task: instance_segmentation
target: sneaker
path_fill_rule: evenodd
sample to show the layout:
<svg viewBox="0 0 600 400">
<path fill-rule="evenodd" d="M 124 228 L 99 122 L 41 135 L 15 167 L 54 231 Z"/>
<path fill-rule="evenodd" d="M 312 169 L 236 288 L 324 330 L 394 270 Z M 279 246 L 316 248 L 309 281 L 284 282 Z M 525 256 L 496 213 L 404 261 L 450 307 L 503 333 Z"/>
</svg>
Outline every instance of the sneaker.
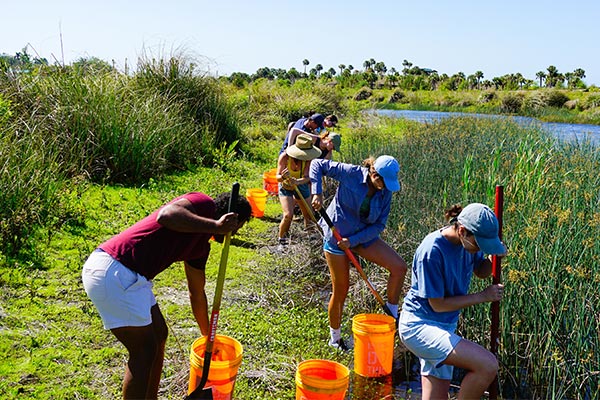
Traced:
<svg viewBox="0 0 600 400">
<path fill-rule="evenodd" d="M 277 251 L 281 253 L 286 251 L 288 248 L 289 242 L 289 238 L 279 238 L 278 241 Z"/>
<path fill-rule="evenodd" d="M 333 342 L 330 338 L 329 344 L 328 342 L 329 346 L 330 346 L 338 350 L 340 350 L 344 352 L 351 350 L 352 347 L 346 344 L 342 338 L 340 338 L 337 342 Z"/>
</svg>

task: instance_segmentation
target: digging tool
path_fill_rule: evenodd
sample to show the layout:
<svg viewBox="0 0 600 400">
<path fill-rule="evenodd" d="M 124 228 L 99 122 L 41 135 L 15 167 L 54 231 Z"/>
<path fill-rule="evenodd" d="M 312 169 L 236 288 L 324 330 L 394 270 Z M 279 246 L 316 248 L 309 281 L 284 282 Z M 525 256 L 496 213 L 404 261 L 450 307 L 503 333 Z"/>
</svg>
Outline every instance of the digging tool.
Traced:
<svg viewBox="0 0 600 400">
<path fill-rule="evenodd" d="M 491 303 L 491 324 L 490 347 L 490 351 L 497 357 L 498 353 L 499 337 L 499 301 Z M 495 195 L 495 213 L 498 220 L 499 228 L 499 238 L 502 239 L 502 231 L 503 201 L 503 186 L 497 185 Z M 494 255 L 492 257 L 492 270 L 493 284 L 501 284 L 501 257 Z M 496 400 L 498 393 L 498 375 L 496 377 L 488 389 L 489 395 L 489 399 Z"/>
<path fill-rule="evenodd" d="M 358 260 L 349 248 L 344 251 L 358 272 L 378 301 L 382 307 L 386 314 L 395 318 L 391 311 L 384 300 L 376 290 L 372 284 L 363 270 Z M 334 236 L 338 241 L 342 240 L 341 234 L 336 230 L 334 225 L 324 208 L 320 208 L 319 212 L 322 217 L 326 222 L 332 232 Z"/>
<path fill-rule="evenodd" d="M 308 205 L 301 192 L 298 187 L 299 186 L 295 186 L 295 191 L 299 198 L 299 205 L 305 212 L 309 214 L 312 221 L 316 224 L 317 224 L 317 220 L 312 209 Z"/>
<path fill-rule="evenodd" d="M 213 400 L 212 388 L 204 388 L 208 379 L 209 372 L 216 332 L 224 283 L 230 243 L 232 233 L 228 232 L 225 236 L 221 256 L 211 316 L 210 321 L 210 331 L 207 340 L 203 360 L 204 360 L 201 380 L 196 389 L 185 398 L 185 400 Z M 228 210 L 230 212 L 235 212 L 235 206 L 237 202 L 239 194 L 239 183 L 235 182 L 232 187 Z"/>
</svg>

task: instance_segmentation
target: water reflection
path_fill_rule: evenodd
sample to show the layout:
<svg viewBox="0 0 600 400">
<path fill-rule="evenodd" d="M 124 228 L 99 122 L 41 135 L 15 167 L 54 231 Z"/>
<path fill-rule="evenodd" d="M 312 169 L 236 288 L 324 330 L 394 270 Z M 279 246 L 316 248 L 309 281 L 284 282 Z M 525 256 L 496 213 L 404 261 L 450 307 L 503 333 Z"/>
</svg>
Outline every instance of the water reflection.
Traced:
<svg viewBox="0 0 600 400">
<path fill-rule="evenodd" d="M 481 118 L 510 118 L 523 126 L 531 126 L 540 127 L 564 141 L 579 142 L 588 140 L 595 145 L 600 145 L 600 126 L 587 124 L 552 123 L 544 122 L 531 117 L 515 116 L 510 117 L 499 115 L 453 112 L 426 111 L 406 110 L 372 110 L 376 115 L 403 118 L 420 122 L 434 122 L 446 118 L 462 116 Z"/>
</svg>

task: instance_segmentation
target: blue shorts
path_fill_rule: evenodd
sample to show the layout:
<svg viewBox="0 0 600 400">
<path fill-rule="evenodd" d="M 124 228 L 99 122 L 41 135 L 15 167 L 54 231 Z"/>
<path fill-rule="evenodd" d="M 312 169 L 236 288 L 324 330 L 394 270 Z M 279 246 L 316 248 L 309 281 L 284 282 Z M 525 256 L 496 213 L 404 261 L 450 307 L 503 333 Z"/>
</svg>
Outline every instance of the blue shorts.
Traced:
<svg viewBox="0 0 600 400">
<path fill-rule="evenodd" d="M 326 252 L 336 255 L 343 255 L 346 253 L 338 247 L 336 243 L 331 243 L 327 240 L 324 241 L 323 250 Z M 379 237 L 376 238 L 371 240 L 367 242 L 360 244 L 361 246 L 365 248 L 369 246 L 376 241 Z M 337 244 L 337 239 L 336 242 Z"/>
<path fill-rule="evenodd" d="M 280 182 L 279 185 L 279 196 L 288 197 L 293 197 L 298 198 L 298 196 L 295 190 L 290 190 L 283 188 L 282 184 Z M 297 186 L 302 195 L 304 199 L 310 197 L 310 189 L 309 184 L 303 184 Z"/>
<path fill-rule="evenodd" d="M 453 372 L 453 366 L 442 364 L 450 354 L 462 338 L 454 333 L 456 329 L 456 324 L 447 324 L 431 321 L 426 321 L 412 314 L 404 311 L 400 313 L 398 332 L 402 341 L 407 349 L 420 358 L 421 372 L 421 376 L 433 376 L 440 379 L 447 380 L 451 380 Z"/>
</svg>

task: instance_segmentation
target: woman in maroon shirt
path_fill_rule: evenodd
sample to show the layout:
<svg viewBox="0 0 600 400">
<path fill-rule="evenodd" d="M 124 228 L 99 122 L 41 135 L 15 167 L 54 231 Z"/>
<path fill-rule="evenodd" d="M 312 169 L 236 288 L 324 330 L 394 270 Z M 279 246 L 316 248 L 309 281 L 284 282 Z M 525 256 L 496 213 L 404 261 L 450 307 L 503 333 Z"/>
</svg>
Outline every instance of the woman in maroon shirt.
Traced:
<svg viewBox="0 0 600 400">
<path fill-rule="evenodd" d="M 227 213 L 230 193 L 221 194 L 214 200 L 202 193 L 192 192 L 176 198 L 147 217 L 100 245 L 90 256 L 83 267 L 82 278 L 85 290 L 100 313 L 105 329 L 109 329 L 128 350 L 129 357 L 123 382 L 123 398 L 157 398 L 168 328 L 152 291 L 152 279 L 175 262 L 183 261 L 187 279 L 192 311 L 203 336 L 209 334 L 208 308 L 205 290 L 205 266 L 210 250 L 209 240 L 213 236 L 220 242 L 227 232 L 236 233 L 251 217 L 251 207 L 246 199 L 240 196 L 236 205 L 236 213 Z"/>
</svg>

